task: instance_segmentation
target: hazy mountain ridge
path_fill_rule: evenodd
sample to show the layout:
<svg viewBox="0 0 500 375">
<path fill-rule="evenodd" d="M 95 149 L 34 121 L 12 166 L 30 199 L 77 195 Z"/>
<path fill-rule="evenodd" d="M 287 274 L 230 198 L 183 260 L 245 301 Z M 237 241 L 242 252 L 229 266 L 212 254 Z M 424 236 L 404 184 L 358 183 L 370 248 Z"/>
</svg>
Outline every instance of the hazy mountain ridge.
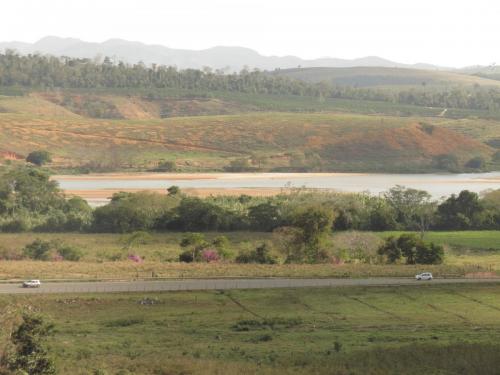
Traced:
<svg viewBox="0 0 500 375">
<path fill-rule="evenodd" d="M 218 46 L 202 50 L 174 49 L 159 45 L 150 45 L 139 42 L 128 41 L 119 39 L 111 39 L 101 43 L 86 42 L 75 38 L 63 38 L 48 36 L 34 43 L 14 42 L 0 42 L 0 52 L 11 48 L 22 54 L 37 53 L 83 58 L 93 58 L 97 56 L 108 56 L 129 63 L 136 63 L 141 61 L 147 64 L 157 64 L 177 66 L 179 68 L 202 68 L 206 66 L 216 69 L 227 69 L 233 71 L 239 71 L 245 67 L 268 70 L 302 67 L 387 67 L 431 69 L 445 69 L 440 67 L 428 64 L 404 64 L 392 61 L 375 56 L 369 56 L 356 59 L 344 59 L 328 57 L 310 60 L 303 59 L 295 56 L 264 56 L 251 49 L 242 47 Z"/>
</svg>

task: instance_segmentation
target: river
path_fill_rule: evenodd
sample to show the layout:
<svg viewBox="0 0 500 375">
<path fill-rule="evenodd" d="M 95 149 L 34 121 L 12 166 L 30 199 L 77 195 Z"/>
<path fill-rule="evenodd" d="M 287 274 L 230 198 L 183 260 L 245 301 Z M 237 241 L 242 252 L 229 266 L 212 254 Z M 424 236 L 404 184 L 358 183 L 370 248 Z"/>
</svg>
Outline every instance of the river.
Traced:
<svg viewBox="0 0 500 375">
<path fill-rule="evenodd" d="M 479 193 L 489 189 L 500 189 L 500 172 L 490 172 L 488 173 L 454 174 L 378 174 L 370 173 L 366 174 L 356 173 L 207 173 L 191 174 L 171 173 L 99 174 L 56 176 L 52 178 L 59 182 L 61 188 L 69 193 L 83 196 L 94 203 L 103 202 L 114 192 L 122 190 L 127 191 L 147 190 L 162 191 L 174 184 L 185 189 L 207 190 L 211 192 L 243 192 L 246 188 L 249 192 L 270 191 L 276 192 L 285 187 L 299 187 L 328 189 L 344 192 L 368 192 L 372 194 L 378 194 L 396 185 L 400 185 L 428 191 L 434 198 L 438 199 L 465 189 Z"/>
</svg>

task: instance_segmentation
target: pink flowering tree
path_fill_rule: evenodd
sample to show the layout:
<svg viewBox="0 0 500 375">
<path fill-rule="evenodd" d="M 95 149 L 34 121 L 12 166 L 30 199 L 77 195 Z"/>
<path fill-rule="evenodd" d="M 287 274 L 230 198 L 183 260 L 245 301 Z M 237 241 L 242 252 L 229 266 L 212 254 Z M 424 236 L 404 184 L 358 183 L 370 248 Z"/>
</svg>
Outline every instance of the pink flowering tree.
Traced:
<svg viewBox="0 0 500 375">
<path fill-rule="evenodd" d="M 133 254 L 128 256 L 128 259 L 136 263 L 142 263 L 143 261 L 143 259 L 138 255 L 133 255 Z"/>
<path fill-rule="evenodd" d="M 201 253 L 201 260 L 208 263 L 212 262 L 216 262 L 220 260 L 220 257 L 217 251 L 217 250 L 212 249 L 208 248 L 207 249 L 203 249 Z"/>
</svg>

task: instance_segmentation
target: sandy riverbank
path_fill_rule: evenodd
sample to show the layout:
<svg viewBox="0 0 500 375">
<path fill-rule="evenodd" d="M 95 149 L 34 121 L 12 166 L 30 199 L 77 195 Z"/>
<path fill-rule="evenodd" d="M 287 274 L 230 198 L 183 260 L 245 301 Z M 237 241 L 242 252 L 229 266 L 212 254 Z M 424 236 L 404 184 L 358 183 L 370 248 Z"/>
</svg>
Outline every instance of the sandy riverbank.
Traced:
<svg viewBox="0 0 500 375">
<path fill-rule="evenodd" d="M 363 176 L 369 174 L 363 173 L 145 173 L 140 172 L 136 173 L 110 173 L 74 175 L 55 175 L 50 178 L 57 180 L 68 180 L 66 181 L 76 180 L 159 180 L 163 179 L 168 180 L 189 180 L 212 179 L 274 179 L 306 178 L 317 177 L 335 177 Z"/>
</svg>

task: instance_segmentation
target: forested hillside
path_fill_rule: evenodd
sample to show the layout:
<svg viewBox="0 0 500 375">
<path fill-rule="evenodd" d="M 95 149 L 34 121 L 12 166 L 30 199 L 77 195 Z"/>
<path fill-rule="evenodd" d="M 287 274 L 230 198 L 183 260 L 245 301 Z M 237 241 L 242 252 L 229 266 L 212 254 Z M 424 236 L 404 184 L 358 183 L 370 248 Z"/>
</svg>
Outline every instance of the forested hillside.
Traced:
<svg viewBox="0 0 500 375">
<path fill-rule="evenodd" d="M 332 71 L 347 71 L 330 69 L 324 75 L 324 70 L 310 69 L 272 72 L 247 71 L 231 74 L 224 74 L 220 71 L 187 69 L 181 70 L 168 66 L 147 66 L 143 64 L 128 65 L 121 62 L 115 63 L 106 58 L 103 63 L 97 63 L 89 59 L 62 58 L 37 55 L 22 56 L 12 53 L 0 55 L 0 86 L 19 86 L 28 88 L 162 88 L 196 90 L 208 92 L 223 91 L 258 94 L 290 95 L 323 98 L 337 98 L 382 101 L 422 106 L 461 108 L 481 110 L 500 110 L 500 82 L 467 75 L 444 73 L 435 74 L 431 72 L 408 69 L 389 69 L 375 68 L 379 75 L 373 74 L 373 68 L 362 68 L 366 71 L 372 69 L 371 73 L 362 73 L 356 77 L 374 83 L 382 81 L 390 85 L 398 82 L 407 84 L 397 90 L 384 90 L 373 88 L 359 88 L 355 77 L 336 74 L 338 82 L 332 79 Z M 438 82 L 447 86 L 437 85 L 433 86 L 432 82 Z M 427 81 L 431 87 L 427 88 Z M 310 79 L 312 73 L 315 77 Z"/>
<path fill-rule="evenodd" d="M 102 63 L 84 59 L 8 53 L 0 56 L 0 154 L 5 158 L 22 160 L 34 151 L 50 151 L 53 168 L 69 171 L 160 170 L 196 171 L 336 171 L 389 172 L 476 171 L 497 170 L 500 163 L 500 87 L 478 85 L 490 81 L 471 76 L 400 69 L 364 68 L 360 71 L 392 75 L 392 79 L 438 78 L 447 80 L 447 85 L 405 85 L 396 88 L 360 87 L 328 81 L 328 74 L 337 70 L 309 69 L 280 72 L 242 71 L 233 75 L 211 70 L 181 70 L 165 66 L 128 65 L 105 59 Z M 303 74 L 313 74 L 315 79 L 304 79 Z"/>
</svg>

